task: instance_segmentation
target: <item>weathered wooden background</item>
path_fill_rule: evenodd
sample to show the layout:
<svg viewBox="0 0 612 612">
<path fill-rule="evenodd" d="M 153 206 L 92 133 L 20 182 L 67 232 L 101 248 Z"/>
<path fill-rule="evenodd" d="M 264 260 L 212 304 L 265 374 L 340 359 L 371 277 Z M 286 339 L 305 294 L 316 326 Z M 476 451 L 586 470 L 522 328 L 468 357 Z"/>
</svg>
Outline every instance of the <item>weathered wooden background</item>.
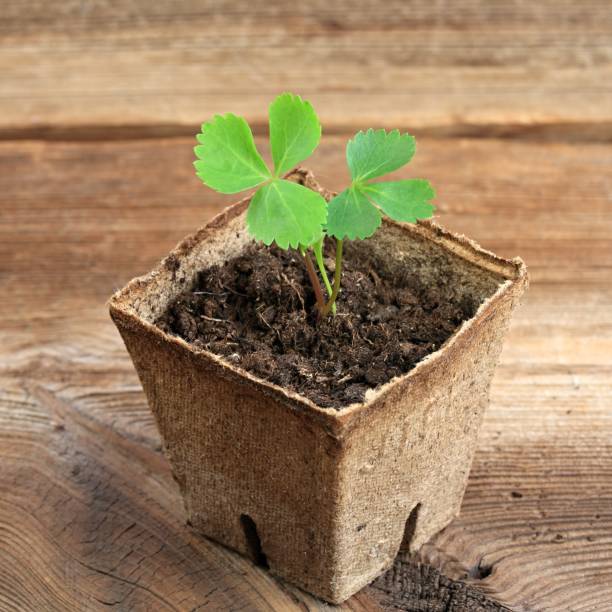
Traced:
<svg viewBox="0 0 612 612">
<path fill-rule="evenodd" d="M 419 136 L 419 150 L 411 173 L 430 177 L 439 190 L 439 221 L 505 256 L 522 255 L 531 269 L 532 287 L 514 322 L 500 364 L 461 515 L 412 559 L 399 557 L 393 570 L 339 608 L 345 610 L 612 610 L 612 6 L 607 0 L 358 2 L 346 0 L 293 4 L 278 1 L 2 0 L 0 16 L 0 611 L 126 610 L 332 610 L 326 605 L 276 580 L 246 560 L 190 532 L 132 364 L 106 312 L 105 299 L 131 277 L 145 272 L 183 236 L 231 202 L 202 188 L 192 171 L 192 135 L 200 121 L 219 111 L 238 111 L 254 122 L 264 148 L 266 104 L 278 91 L 291 90 L 312 99 L 324 122 L 325 140 L 310 165 L 325 186 L 338 188 L 347 177 L 342 154 L 345 140 L 356 128 L 383 126 L 408 128 Z"/>
</svg>

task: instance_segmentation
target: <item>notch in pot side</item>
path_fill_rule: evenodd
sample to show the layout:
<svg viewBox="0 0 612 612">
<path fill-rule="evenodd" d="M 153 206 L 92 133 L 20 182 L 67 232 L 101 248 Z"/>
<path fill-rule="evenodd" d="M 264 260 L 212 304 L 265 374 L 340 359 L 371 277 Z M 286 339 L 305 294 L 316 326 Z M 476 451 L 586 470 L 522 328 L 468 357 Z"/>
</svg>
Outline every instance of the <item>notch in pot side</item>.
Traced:
<svg viewBox="0 0 612 612">
<path fill-rule="evenodd" d="M 478 432 L 488 401 L 490 383 L 512 313 L 527 285 L 527 272 L 522 260 L 503 260 L 462 236 L 457 236 L 426 220 L 409 226 L 385 220 L 380 231 L 367 242 L 393 266 L 408 266 L 425 283 L 438 277 L 441 264 L 451 270 L 452 292 L 469 295 L 481 305 L 439 349 L 421 361 L 410 372 L 366 393 L 365 401 L 336 410 L 323 409 L 307 398 L 260 379 L 208 351 L 197 350 L 181 338 L 167 334 L 153 324 L 173 299 L 193 286 L 201 269 L 238 257 L 252 241 L 244 227 L 248 198 L 225 210 L 201 230 L 183 240 L 153 272 L 132 281 L 110 299 L 110 311 L 133 360 L 161 434 L 165 451 L 184 499 L 188 519 L 197 531 L 247 556 L 265 559 L 270 571 L 334 604 L 343 601 L 389 568 L 402 544 L 408 520 L 410 536 L 403 544 L 413 552 L 457 515 L 464 494 Z M 290 178 L 323 193 L 308 170 L 297 169 Z M 257 539 L 245 537 L 245 516 L 256 529 Z"/>
</svg>

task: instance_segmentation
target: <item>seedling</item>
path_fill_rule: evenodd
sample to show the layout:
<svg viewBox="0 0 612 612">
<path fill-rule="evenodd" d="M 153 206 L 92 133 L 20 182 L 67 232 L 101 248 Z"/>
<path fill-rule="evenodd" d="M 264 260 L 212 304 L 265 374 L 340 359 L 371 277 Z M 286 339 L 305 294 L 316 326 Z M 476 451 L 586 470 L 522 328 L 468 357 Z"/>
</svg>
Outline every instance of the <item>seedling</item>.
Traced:
<svg viewBox="0 0 612 612">
<path fill-rule="evenodd" d="M 208 186 L 222 193 L 231 194 L 257 187 L 249 205 L 246 218 L 248 231 L 256 239 L 269 246 L 273 242 L 283 249 L 296 248 L 304 259 L 320 316 L 336 313 L 336 303 L 341 287 L 343 240 L 366 239 L 378 230 L 383 214 L 397 221 L 413 223 L 432 216 L 435 207 L 430 203 L 435 194 L 430 182 L 420 179 L 375 182 L 371 181 L 406 165 L 415 153 L 415 138 L 397 131 L 374 130 L 360 131 L 347 144 L 346 153 L 351 179 L 350 186 L 327 203 L 320 194 L 282 177 L 313 153 L 321 139 L 321 124 L 311 104 L 292 94 L 283 93 L 269 106 L 269 124 L 270 142 L 274 171 L 270 170 L 256 148 L 250 127 L 244 119 L 233 114 L 219 115 L 202 125 L 202 131 L 196 136 L 199 143 L 194 150 L 198 159 L 194 163 L 198 177 Z M 323 244 L 326 236 L 336 238 L 336 257 L 333 284 L 329 280 L 323 258 Z M 310 255 L 312 249 L 327 295 L 326 299 Z"/>
</svg>

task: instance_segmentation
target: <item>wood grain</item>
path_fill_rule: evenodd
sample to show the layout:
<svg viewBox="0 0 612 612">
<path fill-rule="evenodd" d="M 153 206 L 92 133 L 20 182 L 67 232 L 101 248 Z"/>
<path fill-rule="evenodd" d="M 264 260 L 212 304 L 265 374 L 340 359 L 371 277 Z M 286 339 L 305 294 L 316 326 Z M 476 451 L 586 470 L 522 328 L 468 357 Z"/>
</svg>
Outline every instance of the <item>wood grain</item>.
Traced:
<svg viewBox="0 0 612 612">
<path fill-rule="evenodd" d="M 232 200 L 205 190 L 191 172 L 191 139 L 178 138 L 121 142 L 0 142 L 0 381 L 0 610 L 324 610 L 333 608 L 279 582 L 244 559 L 190 532 L 185 525 L 180 497 L 160 451 L 159 439 L 130 360 L 106 313 L 105 299 L 133 275 L 144 273 L 181 238 Z M 393 570 L 339 608 L 346 610 L 408 609 L 429 610 L 606 610 L 612 607 L 612 323 L 612 146 L 526 143 L 512 140 L 421 139 L 411 175 L 431 177 L 439 192 L 439 221 L 505 256 L 523 255 L 531 269 L 532 287 L 513 324 L 493 386 L 492 397 L 460 517 L 422 549 L 417 560 L 399 556 Z M 337 189 L 346 178 L 341 137 L 327 137 L 310 165 L 324 184 Z"/>
<path fill-rule="evenodd" d="M 529 134 L 610 140 L 612 136 L 612 16 L 608 2 L 588 0 L 578 3 L 562 0 L 504 2 L 481 0 L 442 2 L 392 0 L 383 4 L 343 0 L 332 3 L 321 0 L 297 5 L 268 0 L 153 2 L 72 1 L 4 0 L 0 20 L 0 134 L 63 134 L 72 127 L 100 135 L 116 129 L 187 133 L 215 112 L 240 112 L 260 126 L 265 122 L 268 101 L 282 89 L 308 96 L 319 110 L 327 130 L 336 131 L 368 126 L 405 127 L 445 134 Z"/>
</svg>

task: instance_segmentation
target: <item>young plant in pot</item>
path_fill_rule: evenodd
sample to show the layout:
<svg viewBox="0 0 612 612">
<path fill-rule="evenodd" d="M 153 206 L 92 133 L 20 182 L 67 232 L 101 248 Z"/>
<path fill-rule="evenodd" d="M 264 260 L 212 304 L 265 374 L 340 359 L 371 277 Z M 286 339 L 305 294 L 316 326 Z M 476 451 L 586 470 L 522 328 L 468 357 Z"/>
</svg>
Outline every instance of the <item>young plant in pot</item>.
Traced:
<svg viewBox="0 0 612 612">
<path fill-rule="evenodd" d="M 272 171 L 258 152 L 246 120 L 227 113 L 204 124 L 198 138 L 196 172 L 205 184 L 225 194 L 257 189 L 182 242 L 148 275 L 135 279 L 110 299 L 110 311 L 135 365 L 163 440 L 164 450 L 183 495 L 189 521 L 197 531 L 268 566 L 272 572 L 334 604 L 343 601 L 390 567 L 401 545 L 414 552 L 458 513 L 489 392 L 490 382 L 512 312 L 528 283 L 523 261 L 503 259 L 425 219 L 433 214 L 431 185 L 423 179 L 379 180 L 409 162 L 415 152 L 415 138 L 397 131 L 360 131 L 346 146 L 350 185 L 336 196 L 319 186 L 310 171 L 296 167 L 317 148 L 322 130 L 312 106 L 297 96 L 284 93 L 269 106 Z"/>
</svg>

